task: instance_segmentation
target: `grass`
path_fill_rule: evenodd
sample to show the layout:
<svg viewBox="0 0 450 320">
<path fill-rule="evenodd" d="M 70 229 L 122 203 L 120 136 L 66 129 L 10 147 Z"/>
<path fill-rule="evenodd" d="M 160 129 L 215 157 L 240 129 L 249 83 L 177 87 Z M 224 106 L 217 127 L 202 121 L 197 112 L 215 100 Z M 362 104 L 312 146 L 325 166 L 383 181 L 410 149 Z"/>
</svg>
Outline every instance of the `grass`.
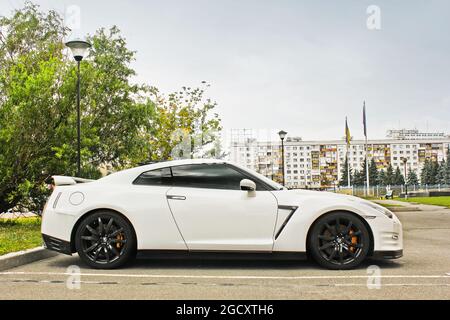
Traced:
<svg viewBox="0 0 450 320">
<path fill-rule="evenodd" d="M 440 196 L 438 197 L 414 197 L 406 199 L 401 198 L 395 199 L 397 200 L 407 202 L 424 204 L 433 205 L 443 206 L 448 207 L 450 208 L 450 196 Z"/>
<path fill-rule="evenodd" d="M 40 228 L 41 224 L 41 217 L 31 217 L 29 218 L 4 219 L 0 219 L 0 255 L 3 255 L 7 253 L 23 250 L 36 247 L 42 245 L 42 240 Z"/>
</svg>

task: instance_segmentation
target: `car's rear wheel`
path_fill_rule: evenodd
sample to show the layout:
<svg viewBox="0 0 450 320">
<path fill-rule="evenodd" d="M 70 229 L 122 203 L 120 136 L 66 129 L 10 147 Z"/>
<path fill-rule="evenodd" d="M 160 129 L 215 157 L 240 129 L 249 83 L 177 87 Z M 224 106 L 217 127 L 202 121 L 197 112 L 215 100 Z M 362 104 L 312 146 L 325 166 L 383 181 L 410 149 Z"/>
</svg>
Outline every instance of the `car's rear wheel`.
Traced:
<svg viewBox="0 0 450 320">
<path fill-rule="evenodd" d="M 136 248 L 136 237 L 130 223 L 119 214 L 115 212 L 106 210 L 100 211 L 88 216 L 82 220 L 77 229 L 75 237 L 75 243 L 77 251 L 80 257 L 85 263 L 94 268 L 102 268 L 106 269 L 117 268 L 128 262 L 134 257 Z"/>
<path fill-rule="evenodd" d="M 366 257 L 369 251 L 371 239 L 367 228 L 361 219 L 355 215 L 347 212 L 334 212 L 325 215 L 318 219 L 313 226 L 309 238 L 309 252 L 316 262 L 322 266 L 329 269 L 350 269 L 359 265 Z"/>
</svg>

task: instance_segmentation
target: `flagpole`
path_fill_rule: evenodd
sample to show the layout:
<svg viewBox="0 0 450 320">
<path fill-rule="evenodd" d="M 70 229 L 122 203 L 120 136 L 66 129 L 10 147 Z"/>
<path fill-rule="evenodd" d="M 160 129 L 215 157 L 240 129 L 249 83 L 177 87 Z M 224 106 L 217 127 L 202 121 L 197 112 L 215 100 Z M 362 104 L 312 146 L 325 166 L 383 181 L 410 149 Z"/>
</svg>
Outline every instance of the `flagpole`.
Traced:
<svg viewBox="0 0 450 320">
<path fill-rule="evenodd" d="M 349 152 L 349 144 L 347 144 L 347 174 L 348 184 L 348 188 L 350 188 L 350 169 Z"/>
<path fill-rule="evenodd" d="M 369 170 L 368 157 L 367 155 L 368 151 L 367 140 L 367 136 L 365 137 L 365 141 L 366 157 L 366 173 L 367 191 L 367 195 L 370 195 L 369 188 L 370 188 L 369 175 Z"/>
<path fill-rule="evenodd" d="M 365 149 L 366 175 L 367 193 L 368 197 L 370 195 L 369 188 L 370 188 L 369 173 L 368 154 L 368 148 L 367 129 L 366 119 L 365 104 L 365 100 L 363 103 L 363 122 L 364 126 L 365 142 Z"/>
<path fill-rule="evenodd" d="M 351 185 L 350 178 L 350 168 L 349 149 L 351 137 L 350 136 L 350 132 L 348 127 L 347 116 L 345 119 L 345 135 L 347 150 L 347 174 L 348 184 L 348 188 L 350 188 L 350 183 Z"/>
</svg>

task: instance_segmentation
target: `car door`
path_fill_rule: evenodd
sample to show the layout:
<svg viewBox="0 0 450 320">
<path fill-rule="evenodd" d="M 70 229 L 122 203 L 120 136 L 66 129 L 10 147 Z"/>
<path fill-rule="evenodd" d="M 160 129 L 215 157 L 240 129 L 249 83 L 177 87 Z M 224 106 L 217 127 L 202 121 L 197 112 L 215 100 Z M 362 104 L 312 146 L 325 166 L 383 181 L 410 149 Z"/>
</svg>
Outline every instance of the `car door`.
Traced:
<svg viewBox="0 0 450 320">
<path fill-rule="evenodd" d="M 273 237 L 277 214 L 277 201 L 273 194 L 257 183 L 257 190 L 252 192 L 240 190 L 240 181 L 248 177 L 231 166 L 226 164 L 195 164 L 176 166 L 172 167 L 173 186 L 166 194 L 171 211 L 189 250 L 232 250 L 271 251 L 273 246 Z"/>
</svg>

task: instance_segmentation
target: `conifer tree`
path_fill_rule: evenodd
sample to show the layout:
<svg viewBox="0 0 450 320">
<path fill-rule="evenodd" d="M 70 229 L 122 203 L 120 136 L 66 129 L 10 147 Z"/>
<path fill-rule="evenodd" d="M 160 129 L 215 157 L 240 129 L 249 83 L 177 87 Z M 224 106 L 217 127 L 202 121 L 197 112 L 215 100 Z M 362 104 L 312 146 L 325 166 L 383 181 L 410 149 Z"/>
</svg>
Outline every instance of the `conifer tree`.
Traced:
<svg viewBox="0 0 450 320">
<path fill-rule="evenodd" d="M 385 169 L 381 169 L 378 173 L 377 182 L 378 180 L 379 185 L 385 185 L 386 178 L 386 174 L 384 170 Z"/>
<path fill-rule="evenodd" d="M 388 168 L 387 168 L 385 176 L 384 185 L 390 185 L 394 184 L 394 172 L 393 168 L 391 164 L 389 164 Z"/>
<path fill-rule="evenodd" d="M 396 185 L 404 185 L 405 181 L 403 176 L 401 172 L 399 167 L 397 167 L 395 171 L 394 177 L 393 180 L 393 184 Z"/>
<path fill-rule="evenodd" d="M 339 186 L 348 186 L 348 174 L 350 170 L 350 185 L 352 185 L 352 170 L 348 165 L 348 157 L 346 157 L 344 164 L 344 168 L 342 172 L 341 178 L 339 181 Z"/>
<path fill-rule="evenodd" d="M 416 172 L 409 168 L 409 170 L 407 176 L 407 184 L 410 185 L 417 185 L 419 183 L 418 178 Z"/>
</svg>

